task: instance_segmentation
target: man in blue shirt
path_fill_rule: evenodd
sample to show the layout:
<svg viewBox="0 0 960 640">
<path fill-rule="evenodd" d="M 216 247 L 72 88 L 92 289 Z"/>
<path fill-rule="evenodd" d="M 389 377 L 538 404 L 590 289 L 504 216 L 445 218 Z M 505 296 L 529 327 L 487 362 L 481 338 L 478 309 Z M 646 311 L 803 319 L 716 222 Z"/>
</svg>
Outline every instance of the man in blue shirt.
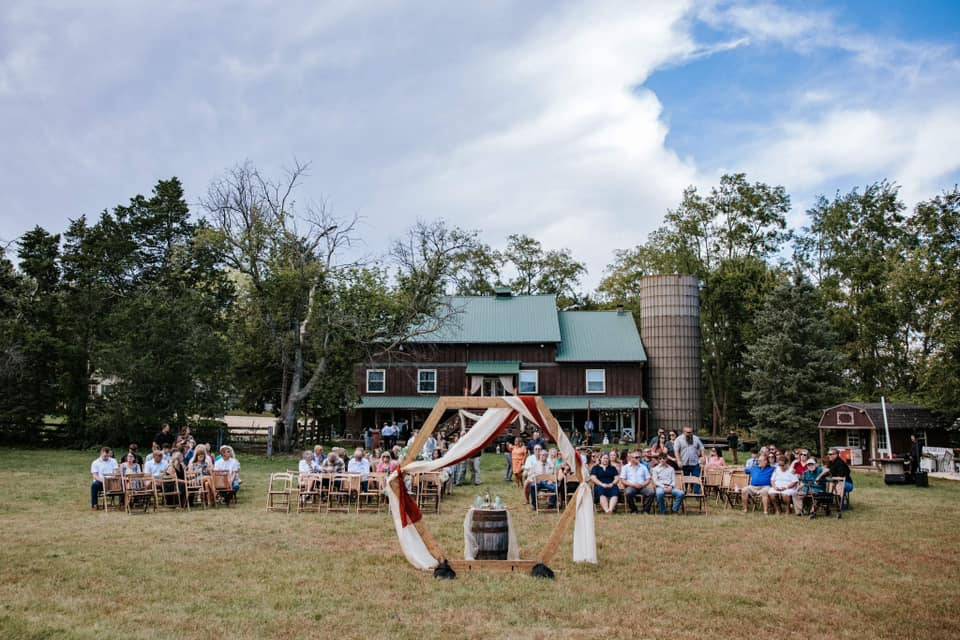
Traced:
<svg viewBox="0 0 960 640">
<path fill-rule="evenodd" d="M 763 510 L 765 514 L 769 513 L 769 494 L 773 472 L 773 468 L 769 466 L 768 461 L 766 456 L 761 456 L 756 465 L 746 470 L 750 478 L 750 485 L 745 488 L 743 503 L 743 511 L 747 513 L 749 505 L 750 498 L 759 496 L 762 500 Z"/>
<path fill-rule="evenodd" d="M 625 487 L 625 498 L 630 513 L 638 513 L 636 502 L 636 497 L 638 493 L 643 497 L 643 513 L 650 513 L 655 493 L 654 484 L 650 473 L 646 466 L 640 463 L 640 454 L 638 450 L 629 454 L 628 464 L 623 465 L 620 475 L 621 484 Z"/>
</svg>

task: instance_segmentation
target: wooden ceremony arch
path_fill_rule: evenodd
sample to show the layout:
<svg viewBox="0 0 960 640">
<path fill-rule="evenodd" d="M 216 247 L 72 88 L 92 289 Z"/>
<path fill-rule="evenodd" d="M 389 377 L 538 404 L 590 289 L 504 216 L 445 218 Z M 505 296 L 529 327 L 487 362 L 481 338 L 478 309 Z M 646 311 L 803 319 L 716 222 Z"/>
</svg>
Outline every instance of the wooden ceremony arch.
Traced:
<svg viewBox="0 0 960 640">
<path fill-rule="evenodd" d="M 509 572 L 520 571 L 528 574 L 535 564 L 548 564 L 558 551 L 564 535 L 576 516 L 576 499 L 568 501 L 560 518 L 542 550 L 537 554 L 535 559 L 519 560 L 466 560 L 450 558 L 429 530 L 423 518 L 414 523 L 415 528 L 432 556 L 439 562 L 447 562 L 456 572 L 484 570 Z M 416 460 L 427 440 L 437 427 L 447 410 L 471 410 L 499 408 L 514 409 L 502 397 L 442 396 L 437 402 L 407 452 L 400 466 L 401 470 Z M 538 426 L 546 431 L 555 442 L 559 442 L 559 437 L 563 432 L 558 422 L 541 397 L 532 397 L 543 420 Z M 585 465 L 577 463 L 573 465 L 579 483 L 584 483 L 588 481 Z M 394 492 L 399 494 L 401 478 L 397 476 L 390 481 Z"/>
</svg>

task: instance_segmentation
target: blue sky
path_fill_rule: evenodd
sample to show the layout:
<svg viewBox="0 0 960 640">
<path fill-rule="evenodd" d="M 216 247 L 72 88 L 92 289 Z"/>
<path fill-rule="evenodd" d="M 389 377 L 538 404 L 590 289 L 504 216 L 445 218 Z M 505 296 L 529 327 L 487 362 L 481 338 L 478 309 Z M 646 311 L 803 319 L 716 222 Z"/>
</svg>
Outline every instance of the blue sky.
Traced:
<svg viewBox="0 0 960 640">
<path fill-rule="evenodd" d="M 313 162 L 300 202 L 324 198 L 336 212 L 362 215 L 366 251 L 375 255 L 415 220 L 441 217 L 481 232 L 495 246 L 511 233 L 528 233 L 552 247 L 568 247 L 589 264 L 588 287 L 597 283 L 616 249 L 642 242 L 689 183 L 707 188 L 725 171 L 745 171 L 751 178 L 784 185 L 795 200 L 791 222 L 801 224 L 812 197 L 886 178 L 899 182 L 908 205 L 954 185 L 960 177 L 960 2 L 554 2 L 412 3 L 400 1 L 173 2 L 157 3 L 8 0 L 0 5 L 0 136 L 5 150 L 0 180 L 0 240 L 11 241 L 36 223 L 58 232 L 81 213 L 94 216 L 174 174 L 183 179 L 192 203 L 229 166 L 248 159 L 273 174 L 295 158 Z"/>
</svg>

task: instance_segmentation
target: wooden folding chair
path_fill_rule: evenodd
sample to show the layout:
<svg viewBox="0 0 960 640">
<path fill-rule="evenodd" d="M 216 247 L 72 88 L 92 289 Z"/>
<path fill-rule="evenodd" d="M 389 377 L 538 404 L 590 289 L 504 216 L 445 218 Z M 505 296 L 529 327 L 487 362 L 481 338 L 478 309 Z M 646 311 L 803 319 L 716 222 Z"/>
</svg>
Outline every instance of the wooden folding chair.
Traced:
<svg viewBox="0 0 960 640">
<path fill-rule="evenodd" d="M 298 488 L 297 495 L 297 513 L 310 512 L 315 512 L 319 513 L 322 509 L 323 503 L 321 496 L 321 479 L 319 474 L 299 474 L 297 484 Z"/>
<path fill-rule="evenodd" d="M 132 509 L 142 504 L 144 513 L 151 507 L 156 511 L 157 507 L 157 497 L 155 480 L 151 474 L 143 473 L 131 473 L 126 475 L 124 480 L 124 484 L 126 491 L 125 501 L 127 513 L 132 513 Z"/>
<path fill-rule="evenodd" d="M 705 512 L 705 506 L 706 498 L 704 480 L 702 476 L 682 475 L 681 473 L 683 491 L 684 492 L 682 512 L 686 513 L 686 503 L 689 501 L 694 501 L 698 503 L 698 510 L 701 514 Z"/>
<path fill-rule="evenodd" d="M 384 488 L 386 479 L 386 474 L 382 473 L 371 473 L 367 480 L 367 486 L 364 491 L 362 485 L 357 497 L 357 513 L 364 512 L 374 512 L 379 513 L 381 508 Z"/>
<path fill-rule="evenodd" d="M 292 488 L 293 484 L 293 475 L 288 472 L 277 472 L 271 474 L 269 480 L 266 507 L 267 512 L 276 511 L 282 511 L 289 513 Z"/>
<path fill-rule="evenodd" d="M 533 491 L 535 498 L 535 510 L 538 514 L 543 511 L 550 511 L 559 513 L 559 498 L 556 486 L 556 475 L 547 473 L 535 476 L 534 481 Z M 555 489 L 542 489 L 540 486 L 541 482 L 552 483 Z M 551 499 L 553 503 L 553 507 L 549 506 Z"/>
<path fill-rule="evenodd" d="M 727 493 L 730 491 L 731 485 L 731 478 L 735 470 L 728 468 L 722 469 L 720 483 L 716 491 L 716 504 L 719 505 L 726 502 Z"/>
<path fill-rule="evenodd" d="M 719 494 L 724 474 L 726 470 L 722 468 L 706 468 L 703 473 L 703 488 L 705 495 L 711 497 Z"/>
<path fill-rule="evenodd" d="M 229 507 L 231 501 L 236 502 L 236 493 L 233 488 L 231 478 L 231 472 L 223 470 L 215 470 L 212 477 L 213 485 L 218 497 L 222 497 L 225 506 Z"/>
<path fill-rule="evenodd" d="M 745 490 L 749 483 L 749 478 L 745 471 L 733 471 L 730 477 L 730 485 L 725 495 L 725 503 L 732 508 L 742 506 L 745 494 Z"/>
<path fill-rule="evenodd" d="M 202 508 L 206 508 L 208 500 L 206 491 L 203 482 L 203 477 L 195 471 L 191 471 L 188 469 L 185 474 L 185 488 L 187 508 L 192 508 L 195 498 Z"/>
<path fill-rule="evenodd" d="M 164 508 L 175 509 L 187 506 L 181 503 L 181 498 L 180 485 L 184 482 L 174 477 L 164 475 L 156 480 L 157 491 L 159 506 Z"/>
<path fill-rule="evenodd" d="M 433 505 L 434 513 L 440 514 L 442 475 L 440 472 L 424 472 L 419 475 L 419 485 L 417 493 L 417 504 L 422 509 L 428 504 Z"/>
<path fill-rule="evenodd" d="M 337 473 L 332 476 L 328 493 L 328 498 L 327 511 L 349 513 L 351 500 L 352 496 L 359 493 L 361 476 L 355 474 Z"/>
<path fill-rule="evenodd" d="M 103 475 L 103 490 L 99 497 L 99 501 L 105 513 L 112 510 L 117 511 L 125 509 L 124 505 L 126 493 L 123 476 L 119 474 L 111 474 L 109 475 Z"/>
</svg>

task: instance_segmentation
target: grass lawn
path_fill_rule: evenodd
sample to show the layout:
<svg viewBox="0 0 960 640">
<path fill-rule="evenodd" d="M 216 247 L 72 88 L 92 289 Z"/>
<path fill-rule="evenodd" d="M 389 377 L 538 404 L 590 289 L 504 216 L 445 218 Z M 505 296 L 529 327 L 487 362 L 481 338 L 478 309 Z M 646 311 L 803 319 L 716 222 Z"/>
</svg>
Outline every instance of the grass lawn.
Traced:
<svg viewBox="0 0 960 640">
<path fill-rule="evenodd" d="M 841 520 L 748 515 L 713 508 L 706 517 L 597 516 L 599 567 L 574 565 L 570 560 L 570 535 L 552 567 L 558 575 L 554 583 L 519 575 L 462 575 L 455 581 L 439 581 L 410 567 L 402 557 L 388 515 L 265 513 L 266 477 L 272 471 L 296 467 L 293 459 L 241 456 L 245 489 L 237 508 L 138 515 L 90 512 L 88 467 L 96 453 L 0 449 L 0 638 L 378 638 L 490 637 L 551 638 L 577 637 L 740 638 L 960 638 L 960 483 L 932 479 L 930 488 L 885 487 L 879 475 L 858 474 L 853 510 Z M 529 514 L 518 491 L 502 481 L 503 458 L 484 455 L 485 487 L 511 505 L 526 558 L 544 543 L 557 516 Z M 451 556 L 462 555 L 462 516 L 476 492 L 465 486 L 427 521 Z"/>
</svg>

